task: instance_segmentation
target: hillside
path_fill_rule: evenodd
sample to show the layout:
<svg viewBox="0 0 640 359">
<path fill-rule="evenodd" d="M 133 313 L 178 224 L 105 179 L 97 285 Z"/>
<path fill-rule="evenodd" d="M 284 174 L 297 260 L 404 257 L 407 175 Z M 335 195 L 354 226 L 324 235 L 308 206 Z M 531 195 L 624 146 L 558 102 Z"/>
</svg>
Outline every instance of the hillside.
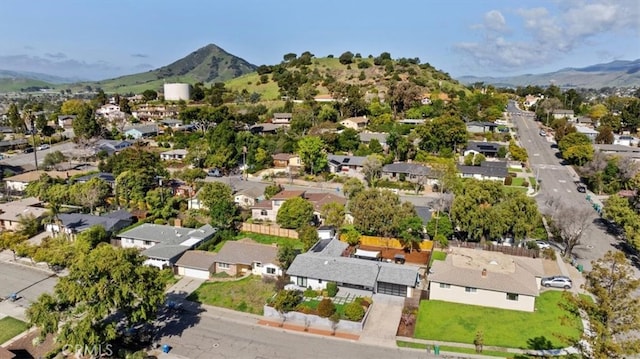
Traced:
<svg viewBox="0 0 640 359">
<path fill-rule="evenodd" d="M 582 68 L 567 68 L 555 72 L 539 74 L 530 74 L 507 77 L 487 77 L 465 76 L 457 78 L 460 82 L 468 84 L 479 82 L 505 87 L 512 87 L 532 85 L 539 86 L 546 86 L 550 84 L 554 84 L 562 88 L 592 88 L 597 89 L 605 87 L 636 87 L 640 86 L 640 59 L 633 61 L 614 61 L 609 63 L 592 65 Z"/>
<path fill-rule="evenodd" d="M 325 58 L 313 58 L 310 65 L 294 65 L 282 64 L 288 71 L 300 73 L 307 78 L 319 95 L 328 95 L 329 91 L 326 86 L 327 82 L 332 81 L 362 86 L 363 91 L 371 94 L 388 92 L 388 83 L 392 81 L 407 82 L 412 82 L 422 89 L 424 93 L 437 90 L 448 93 L 455 93 L 465 90 L 464 86 L 449 77 L 449 75 L 434 68 L 428 64 L 420 64 L 406 63 L 405 59 L 395 60 L 389 60 L 383 65 L 374 65 L 373 60 L 368 58 L 354 58 L 350 65 L 341 64 L 338 58 L 323 57 Z M 251 93 L 259 93 L 262 100 L 275 100 L 280 99 L 279 86 L 273 79 L 273 73 L 267 74 L 267 83 L 261 83 L 261 75 L 256 72 L 252 72 L 225 82 L 226 87 L 235 91 L 245 90 Z M 361 62 L 369 63 L 369 67 L 364 68 Z"/>
<path fill-rule="evenodd" d="M 74 89 L 83 88 L 87 86 L 102 88 L 105 92 L 134 93 L 140 93 L 148 89 L 161 90 L 164 83 L 169 82 L 183 82 L 192 83 L 201 82 L 205 83 L 222 82 L 237 77 L 255 70 L 256 66 L 251 64 L 243 59 L 228 53 L 216 45 L 209 44 L 170 64 L 157 69 L 142 73 L 124 76 L 116 78 L 94 82 L 83 82 L 64 87 Z"/>
<path fill-rule="evenodd" d="M 57 84 L 63 84 L 77 81 L 77 79 L 71 79 L 40 73 L 23 71 L 3 70 L 0 69 L 0 93 L 21 91 L 25 89 L 52 88 Z"/>
</svg>

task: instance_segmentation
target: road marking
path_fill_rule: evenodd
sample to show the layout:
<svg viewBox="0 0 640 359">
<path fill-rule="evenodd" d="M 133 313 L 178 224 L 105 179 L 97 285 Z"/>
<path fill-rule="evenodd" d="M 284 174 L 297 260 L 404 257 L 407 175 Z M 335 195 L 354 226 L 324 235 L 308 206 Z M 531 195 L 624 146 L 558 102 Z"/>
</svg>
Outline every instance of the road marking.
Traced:
<svg viewBox="0 0 640 359">
<path fill-rule="evenodd" d="M 573 192 L 571 190 L 567 189 L 567 192 L 569 193 Z"/>
<path fill-rule="evenodd" d="M 541 155 L 538 153 L 534 153 L 533 156 L 536 157 Z"/>
<path fill-rule="evenodd" d="M 558 192 L 558 189 L 554 188 L 553 190 L 554 192 Z"/>
<path fill-rule="evenodd" d="M 566 180 L 563 180 L 562 179 L 558 180 L 560 183 L 566 183 Z"/>
</svg>

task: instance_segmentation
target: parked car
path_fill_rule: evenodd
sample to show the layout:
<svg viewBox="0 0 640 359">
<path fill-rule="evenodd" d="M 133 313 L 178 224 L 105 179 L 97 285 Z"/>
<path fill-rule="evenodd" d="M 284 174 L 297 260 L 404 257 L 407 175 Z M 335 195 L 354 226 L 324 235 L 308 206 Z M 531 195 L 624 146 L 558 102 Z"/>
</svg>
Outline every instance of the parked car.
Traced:
<svg viewBox="0 0 640 359">
<path fill-rule="evenodd" d="M 216 168 L 212 169 L 210 169 L 207 174 L 208 176 L 213 177 L 222 177 L 222 173 Z"/>
<path fill-rule="evenodd" d="M 577 191 L 581 193 L 586 193 L 586 189 L 587 190 L 586 186 L 582 185 L 578 185 L 577 187 Z"/>
<path fill-rule="evenodd" d="M 572 281 L 569 277 L 563 276 L 554 276 L 550 277 L 542 278 L 541 283 L 541 285 L 548 288 L 549 287 L 569 289 L 572 288 Z"/>
<path fill-rule="evenodd" d="M 546 136 L 546 131 L 544 130 L 540 130 L 539 133 L 540 136 Z"/>
<path fill-rule="evenodd" d="M 540 240 L 535 241 L 535 242 L 539 249 L 543 250 L 546 249 L 551 248 L 551 246 L 548 242 L 541 240 Z"/>
<path fill-rule="evenodd" d="M 39 146 L 38 145 L 38 150 L 45 150 L 50 148 L 51 147 L 47 144 L 43 144 Z"/>
<path fill-rule="evenodd" d="M 33 147 L 28 147 L 24 149 L 23 152 L 24 153 L 30 153 L 34 152 L 34 151 Z"/>
</svg>

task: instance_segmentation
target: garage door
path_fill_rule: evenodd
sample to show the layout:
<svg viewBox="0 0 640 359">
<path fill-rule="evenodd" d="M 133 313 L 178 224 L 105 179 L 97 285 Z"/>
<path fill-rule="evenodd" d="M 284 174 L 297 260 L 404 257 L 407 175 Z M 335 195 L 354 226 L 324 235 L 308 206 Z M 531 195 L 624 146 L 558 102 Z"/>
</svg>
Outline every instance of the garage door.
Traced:
<svg viewBox="0 0 640 359">
<path fill-rule="evenodd" d="M 209 277 L 209 272 L 204 270 L 193 269 L 189 268 L 185 268 L 184 273 L 185 276 L 193 278 L 206 279 L 210 278 Z"/>
<path fill-rule="evenodd" d="M 390 295 L 406 297 L 407 293 L 407 287 L 404 285 L 382 282 L 378 282 L 378 288 L 377 292 L 381 294 L 386 294 Z"/>
</svg>

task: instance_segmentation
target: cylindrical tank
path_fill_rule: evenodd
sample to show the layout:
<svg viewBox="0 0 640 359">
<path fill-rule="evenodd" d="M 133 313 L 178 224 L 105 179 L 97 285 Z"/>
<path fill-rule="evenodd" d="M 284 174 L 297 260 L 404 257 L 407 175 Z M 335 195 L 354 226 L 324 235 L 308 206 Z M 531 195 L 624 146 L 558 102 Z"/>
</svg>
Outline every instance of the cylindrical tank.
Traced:
<svg viewBox="0 0 640 359">
<path fill-rule="evenodd" d="M 183 83 L 165 83 L 164 86 L 164 96 L 165 100 L 170 101 L 176 101 L 183 100 L 188 101 L 190 94 L 189 88 L 189 84 Z"/>
</svg>

